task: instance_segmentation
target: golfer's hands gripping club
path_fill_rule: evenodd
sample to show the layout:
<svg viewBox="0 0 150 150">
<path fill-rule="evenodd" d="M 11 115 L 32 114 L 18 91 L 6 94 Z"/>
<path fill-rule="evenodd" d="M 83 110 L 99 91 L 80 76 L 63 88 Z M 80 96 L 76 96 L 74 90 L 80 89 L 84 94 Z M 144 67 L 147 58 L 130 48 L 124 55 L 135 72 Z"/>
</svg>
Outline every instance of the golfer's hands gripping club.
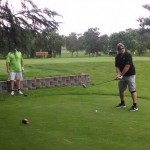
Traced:
<svg viewBox="0 0 150 150">
<path fill-rule="evenodd" d="M 119 74 L 116 76 L 116 80 L 120 80 L 123 79 L 123 76 Z"/>
</svg>

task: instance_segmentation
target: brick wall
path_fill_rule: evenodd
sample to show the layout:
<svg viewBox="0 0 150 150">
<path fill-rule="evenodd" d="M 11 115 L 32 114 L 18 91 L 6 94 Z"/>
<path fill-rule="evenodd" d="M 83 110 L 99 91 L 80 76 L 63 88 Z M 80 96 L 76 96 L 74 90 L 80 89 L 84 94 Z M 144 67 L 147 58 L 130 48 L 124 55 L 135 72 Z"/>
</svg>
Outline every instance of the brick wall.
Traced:
<svg viewBox="0 0 150 150">
<path fill-rule="evenodd" d="M 21 83 L 21 89 L 24 90 L 30 90 L 39 88 L 54 87 L 72 86 L 78 86 L 84 84 L 88 85 L 90 81 L 89 76 L 90 75 L 86 74 L 83 73 L 79 75 L 62 76 L 49 77 L 41 78 L 37 78 L 25 80 L 24 79 Z M 0 90 L 3 91 L 9 91 L 10 87 L 10 82 L 8 81 L 0 81 Z"/>
</svg>

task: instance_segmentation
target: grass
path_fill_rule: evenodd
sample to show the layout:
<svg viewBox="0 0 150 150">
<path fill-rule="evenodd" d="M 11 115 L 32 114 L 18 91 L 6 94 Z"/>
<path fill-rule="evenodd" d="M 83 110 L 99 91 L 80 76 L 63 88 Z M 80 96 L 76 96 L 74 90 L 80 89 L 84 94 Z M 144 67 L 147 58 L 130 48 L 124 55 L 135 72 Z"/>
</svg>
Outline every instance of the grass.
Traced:
<svg viewBox="0 0 150 150">
<path fill-rule="evenodd" d="M 119 101 L 117 85 L 116 81 L 101 85 L 98 83 L 111 79 L 115 77 L 114 58 L 112 57 L 105 58 L 97 57 L 93 58 L 75 58 L 37 59 L 25 60 L 25 78 L 31 78 L 37 76 L 69 75 L 84 72 L 88 73 L 92 84 L 88 88 L 83 88 L 79 86 L 71 87 L 38 89 L 25 92 L 29 95 L 26 97 L 17 95 L 11 96 L 6 93 L 1 93 L 0 102 L 0 149 L 5 150 L 83 150 L 128 150 L 139 149 L 137 150 L 149 149 L 150 125 L 148 121 L 150 118 L 149 104 L 150 106 L 149 79 L 150 69 L 149 67 L 150 59 L 145 57 L 134 58 L 137 74 L 137 82 L 138 100 L 139 112 L 129 112 L 128 110 L 132 103 L 128 90 L 126 96 L 126 102 L 127 108 L 123 109 L 116 109 L 114 106 L 118 104 Z M 28 118 L 30 122 L 30 125 L 24 125 L 20 123 L 23 118 Z M 4 66 L 5 62 L 1 59 L 2 70 L 6 70 Z M 6 72 L 2 72 L 0 76 L 2 78 L 6 77 Z"/>
</svg>

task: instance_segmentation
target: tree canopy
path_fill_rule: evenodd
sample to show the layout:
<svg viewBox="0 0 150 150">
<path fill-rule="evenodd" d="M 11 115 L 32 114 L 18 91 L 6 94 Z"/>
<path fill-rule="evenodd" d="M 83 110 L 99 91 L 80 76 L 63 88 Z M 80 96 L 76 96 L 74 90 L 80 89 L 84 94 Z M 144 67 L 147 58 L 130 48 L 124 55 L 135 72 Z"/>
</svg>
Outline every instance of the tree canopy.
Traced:
<svg viewBox="0 0 150 150">
<path fill-rule="evenodd" d="M 29 38 L 26 35 L 26 33 L 30 32 L 31 35 L 35 37 L 39 33 L 41 33 L 44 29 L 48 28 L 52 30 L 58 30 L 59 24 L 60 22 L 55 21 L 55 16 L 60 16 L 57 12 L 49 10 L 48 8 L 39 9 L 31 0 L 22 0 L 20 1 L 21 5 L 21 10 L 17 12 L 14 12 L 14 11 L 8 0 L 7 1 L 1 0 L 0 3 L 0 29 L 1 43 L 0 47 L 6 50 L 5 52 L 6 52 L 12 49 L 17 46 L 23 48 L 23 46 L 22 45 L 25 40 L 25 38 Z"/>
</svg>

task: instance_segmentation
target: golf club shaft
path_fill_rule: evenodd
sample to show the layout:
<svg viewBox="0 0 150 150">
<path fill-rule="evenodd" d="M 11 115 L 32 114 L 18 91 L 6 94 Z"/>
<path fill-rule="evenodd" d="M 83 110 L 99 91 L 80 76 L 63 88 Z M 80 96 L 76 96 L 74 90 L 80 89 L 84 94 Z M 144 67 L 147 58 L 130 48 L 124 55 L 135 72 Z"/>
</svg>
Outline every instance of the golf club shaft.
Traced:
<svg viewBox="0 0 150 150">
<path fill-rule="evenodd" d="M 106 80 L 108 81 L 101 82 L 95 85 L 101 85 L 114 81 L 116 79 L 112 79 L 110 80 Z"/>
<path fill-rule="evenodd" d="M 109 80 L 106 81 L 102 82 L 101 82 L 97 84 L 92 84 L 95 85 L 102 85 L 116 80 L 117 79 L 113 79 Z M 86 84 L 82 84 L 82 87 L 85 88 L 87 87 Z"/>
</svg>

